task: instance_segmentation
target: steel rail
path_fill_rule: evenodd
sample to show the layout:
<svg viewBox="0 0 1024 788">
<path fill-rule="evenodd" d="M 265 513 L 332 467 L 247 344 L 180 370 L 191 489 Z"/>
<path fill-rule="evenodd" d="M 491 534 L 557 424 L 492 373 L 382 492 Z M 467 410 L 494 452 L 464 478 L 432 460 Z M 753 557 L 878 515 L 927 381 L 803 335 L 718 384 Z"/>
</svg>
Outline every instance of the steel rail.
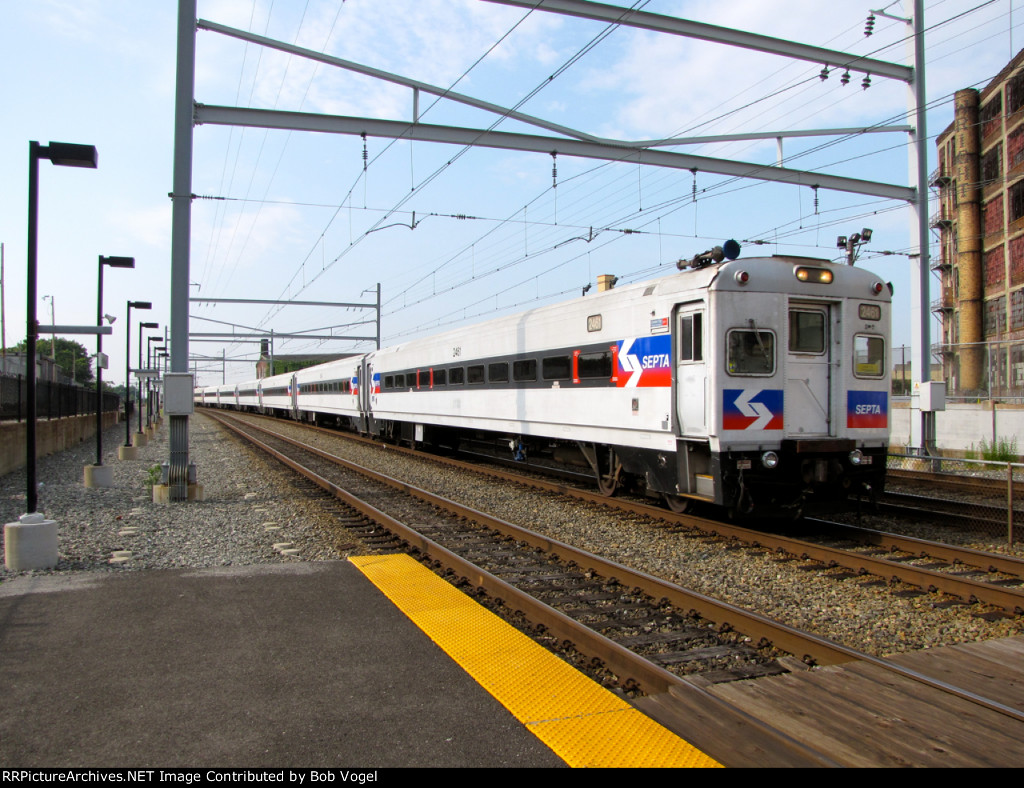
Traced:
<svg viewBox="0 0 1024 788">
<path fill-rule="evenodd" d="M 650 694 L 673 693 L 681 695 L 696 695 L 706 706 L 714 706 L 717 712 L 734 718 L 739 726 L 752 728 L 773 740 L 777 746 L 821 766 L 839 766 L 834 760 L 752 715 L 636 654 L 468 561 L 264 443 L 217 414 L 213 419 L 392 533 L 439 566 L 465 579 L 500 603 L 524 613 L 530 620 L 583 653 L 600 660 L 603 666 L 621 678 L 628 677 L 624 683 L 627 688 L 633 686 Z M 475 520 L 481 518 L 491 524 L 511 525 L 390 478 L 396 488 L 407 492 L 425 494 L 421 499 L 452 504 L 455 512 Z M 259 427 L 249 424 L 248 426 L 372 478 L 389 478 Z M 561 544 L 549 539 L 552 545 Z"/>
<path fill-rule="evenodd" d="M 777 639 L 767 638 L 781 649 L 797 655 L 805 649 L 797 644 L 821 649 L 820 654 L 833 657 L 828 663 L 809 651 L 806 655 L 820 664 L 837 664 L 854 661 L 865 662 L 1024 723 L 1024 712 L 936 678 L 815 635 L 810 635 L 759 615 L 713 599 L 660 579 L 616 564 L 594 555 L 420 489 L 401 481 L 358 466 L 332 454 L 249 423 L 252 428 L 354 471 L 380 480 L 445 508 L 450 504 L 464 516 L 473 518 L 509 536 L 542 548 L 548 545 L 554 554 L 605 577 L 640 589 L 656 599 L 662 598 L 683 609 L 691 609 L 706 618 L 748 633 L 743 624 L 751 627 L 755 624 L 777 634 Z M 275 450 L 270 450 L 271 454 L 293 468 L 299 469 Z M 673 680 L 672 686 L 692 686 L 665 671 Z M 435 543 L 416 533 L 415 539 L 426 545 Z M 731 621 L 722 621 L 728 613 L 742 625 L 735 627 Z M 664 669 L 651 665 L 657 670 L 645 672 L 655 677 Z M 237 428 L 236 431 L 255 443 L 261 443 Z M 574 631 L 582 625 L 569 618 Z M 323 479 L 332 491 L 337 486 Z M 226 423 L 225 417 L 218 413 L 217 420 Z M 530 606 L 544 604 L 534 599 Z M 599 640 L 608 640 L 595 632 Z M 557 623 L 559 614 L 552 621 Z"/>
<path fill-rule="evenodd" d="M 1024 589 L 1016 590 L 909 565 L 901 562 L 813 544 L 805 541 L 685 514 L 673 513 L 663 508 L 641 503 L 610 498 L 561 483 L 521 476 L 514 472 L 491 468 L 484 470 L 475 465 L 450 458 L 432 456 L 431 460 L 460 469 L 482 473 L 516 483 L 565 495 L 581 500 L 674 523 L 711 535 L 740 540 L 753 546 L 767 548 L 862 574 L 869 574 L 888 579 L 895 579 L 929 590 L 937 590 L 970 601 L 977 601 L 1001 607 L 1009 612 L 1024 611 Z M 388 448 L 422 458 L 424 453 L 393 446 Z M 335 431 L 304 425 L 308 429 L 320 430 L 327 434 L 339 435 Z M 373 441 L 356 437 L 370 445 L 380 445 Z M 999 557 L 988 553 L 995 562 Z"/>
<path fill-rule="evenodd" d="M 849 534 L 849 538 L 881 547 L 893 548 L 909 552 L 915 552 L 921 556 L 953 562 L 963 562 L 988 572 L 1000 572 L 1024 578 L 1024 559 L 965 547 L 954 546 L 903 535 L 863 528 L 849 524 L 808 518 L 804 520 L 817 526 L 826 527 L 842 535 Z"/>
</svg>

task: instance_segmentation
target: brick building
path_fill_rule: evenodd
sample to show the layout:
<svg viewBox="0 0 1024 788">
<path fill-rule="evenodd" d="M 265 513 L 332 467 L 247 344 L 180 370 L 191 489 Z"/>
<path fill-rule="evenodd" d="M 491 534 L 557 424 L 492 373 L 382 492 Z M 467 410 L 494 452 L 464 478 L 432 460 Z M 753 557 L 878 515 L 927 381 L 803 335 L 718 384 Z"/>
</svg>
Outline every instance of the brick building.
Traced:
<svg viewBox="0 0 1024 788">
<path fill-rule="evenodd" d="M 967 89 L 955 93 L 955 121 L 937 137 L 938 165 L 930 184 L 939 191 L 939 208 L 931 218 L 932 227 L 940 230 L 940 251 L 932 266 L 941 273 L 941 295 L 931 306 L 941 317 L 943 366 L 950 393 L 989 396 L 1024 395 L 1024 49 L 983 90 Z"/>
</svg>

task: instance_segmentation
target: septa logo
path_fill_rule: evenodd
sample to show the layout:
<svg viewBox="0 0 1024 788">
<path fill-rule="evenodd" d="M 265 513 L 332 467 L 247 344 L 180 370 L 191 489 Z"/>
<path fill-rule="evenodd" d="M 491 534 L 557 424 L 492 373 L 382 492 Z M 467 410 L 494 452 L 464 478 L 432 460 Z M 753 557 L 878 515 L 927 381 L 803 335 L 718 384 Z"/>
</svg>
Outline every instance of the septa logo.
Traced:
<svg viewBox="0 0 1024 788">
<path fill-rule="evenodd" d="M 847 428 L 887 429 L 888 425 L 887 419 L 888 409 L 888 392 L 854 391 L 848 391 L 847 418 Z"/>
<path fill-rule="evenodd" d="M 784 425 L 784 390 L 723 389 L 723 412 L 722 427 L 726 430 L 782 430 Z"/>
<path fill-rule="evenodd" d="M 359 380 L 358 376 L 353 376 L 350 380 L 350 393 L 353 395 L 358 395 L 359 391 Z"/>
<path fill-rule="evenodd" d="M 672 378 L 671 357 L 671 337 L 667 335 L 628 339 L 619 342 L 618 359 L 619 367 L 617 377 L 619 387 L 670 387 Z"/>
</svg>

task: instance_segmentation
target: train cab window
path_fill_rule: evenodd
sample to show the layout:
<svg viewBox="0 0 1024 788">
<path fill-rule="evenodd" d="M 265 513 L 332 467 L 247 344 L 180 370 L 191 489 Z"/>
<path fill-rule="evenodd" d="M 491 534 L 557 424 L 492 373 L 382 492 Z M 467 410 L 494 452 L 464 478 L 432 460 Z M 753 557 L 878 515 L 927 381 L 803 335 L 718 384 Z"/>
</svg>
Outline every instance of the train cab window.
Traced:
<svg viewBox="0 0 1024 788">
<path fill-rule="evenodd" d="M 580 379 L 597 379 L 599 378 L 610 379 L 612 375 L 612 357 L 610 352 L 606 351 L 581 353 L 578 359 L 578 370 Z"/>
<path fill-rule="evenodd" d="M 703 341 L 702 332 L 702 313 L 697 313 L 692 315 L 686 315 L 680 318 L 679 349 L 679 361 L 703 361 L 702 345 Z"/>
<path fill-rule="evenodd" d="M 727 372 L 731 375 L 772 375 L 775 370 L 775 354 L 774 335 L 769 331 L 734 329 L 727 332 Z"/>
<path fill-rule="evenodd" d="M 449 370 L 449 383 L 452 385 L 462 385 L 464 382 L 464 369 L 461 367 L 454 367 Z"/>
<path fill-rule="evenodd" d="M 862 335 L 855 335 L 854 340 L 854 375 L 859 378 L 880 378 L 884 376 L 885 370 L 885 348 L 884 339 L 876 336 Z"/>
<path fill-rule="evenodd" d="M 435 369 L 433 372 L 433 386 L 442 386 L 446 385 L 446 369 Z"/>
<path fill-rule="evenodd" d="M 483 365 L 474 365 L 467 367 L 467 382 L 470 384 L 481 384 L 485 382 L 485 369 Z"/>
<path fill-rule="evenodd" d="M 789 351 L 798 354 L 821 354 L 825 352 L 827 345 L 827 326 L 824 312 L 792 309 L 789 313 Z"/>
<path fill-rule="evenodd" d="M 562 380 L 569 379 L 571 375 L 571 359 L 567 356 L 557 356 L 553 357 L 545 357 L 542 361 L 542 375 L 545 380 Z"/>
<path fill-rule="evenodd" d="M 537 363 L 535 359 L 526 359 L 513 362 L 512 372 L 514 381 L 536 381 L 537 377 Z"/>
<path fill-rule="evenodd" d="M 509 366 L 508 362 L 496 362 L 488 365 L 488 380 L 493 383 L 501 383 L 509 381 Z"/>
</svg>

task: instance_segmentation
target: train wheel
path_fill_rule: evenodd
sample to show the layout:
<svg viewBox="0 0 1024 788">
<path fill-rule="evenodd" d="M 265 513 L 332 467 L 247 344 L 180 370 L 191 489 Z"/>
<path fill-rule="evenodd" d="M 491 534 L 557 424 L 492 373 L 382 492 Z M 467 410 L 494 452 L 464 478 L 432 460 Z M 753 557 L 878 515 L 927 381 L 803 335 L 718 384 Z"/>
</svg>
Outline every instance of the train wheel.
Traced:
<svg viewBox="0 0 1024 788">
<path fill-rule="evenodd" d="M 599 492 L 603 495 L 609 497 L 613 496 L 617 490 L 623 466 L 612 448 L 607 448 L 606 453 L 599 450 L 597 454 L 597 481 Z"/>
<path fill-rule="evenodd" d="M 672 512 L 681 514 L 686 512 L 689 508 L 691 503 L 691 499 L 681 496 L 666 494 L 664 496 L 666 505 Z"/>
</svg>

